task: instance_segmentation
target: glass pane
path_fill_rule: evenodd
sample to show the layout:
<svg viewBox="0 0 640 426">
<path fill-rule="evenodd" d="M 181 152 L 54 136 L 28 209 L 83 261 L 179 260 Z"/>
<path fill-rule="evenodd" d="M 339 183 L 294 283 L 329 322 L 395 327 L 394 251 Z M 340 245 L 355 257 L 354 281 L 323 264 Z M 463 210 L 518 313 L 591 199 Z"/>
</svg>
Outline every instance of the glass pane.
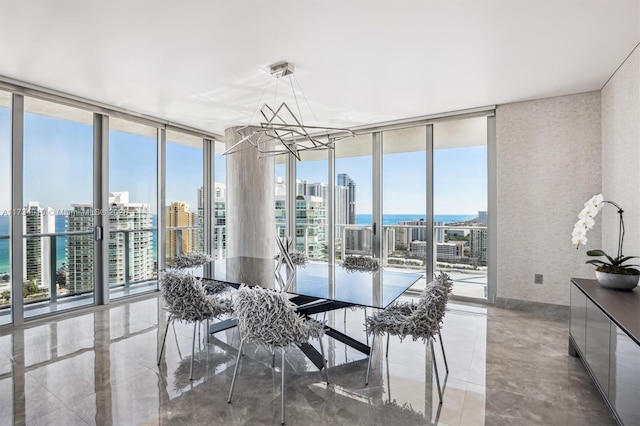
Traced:
<svg viewBox="0 0 640 426">
<path fill-rule="evenodd" d="M 176 255 L 195 251 L 202 252 L 204 248 L 204 234 L 203 230 L 204 220 L 203 153 L 203 139 L 167 130 L 166 158 L 166 249 L 166 258 L 167 266 L 171 266 Z"/>
<path fill-rule="evenodd" d="M 215 258 L 217 259 L 226 257 L 226 156 L 221 154 L 227 149 L 224 142 L 215 142 L 215 162 L 214 166 L 215 170 L 214 195 L 214 231 L 213 229 Z"/>
<path fill-rule="evenodd" d="M 25 204 L 22 217 L 24 228 L 23 271 L 25 318 L 92 303 L 94 299 L 93 252 L 93 113 L 33 98 L 25 98 L 24 131 L 24 184 L 23 195 Z"/>
<path fill-rule="evenodd" d="M 372 255 L 372 135 L 368 134 L 338 141 L 335 145 L 335 185 L 335 250 L 336 258 L 343 259 L 345 255 Z"/>
<path fill-rule="evenodd" d="M 296 250 L 306 253 L 310 259 L 323 260 L 328 260 L 327 237 L 327 220 L 326 211 L 328 196 L 327 180 L 328 176 L 328 151 L 313 151 L 301 152 L 301 161 L 297 163 L 296 170 L 296 229 L 295 234 Z"/>
<path fill-rule="evenodd" d="M 128 295 L 157 289 L 157 129 L 152 127 L 111 117 L 109 135 L 109 283 L 111 289 L 111 298 L 117 298 Z"/>
<path fill-rule="evenodd" d="M 435 270 L 444 270 L 450 274 L 454 282 L 453 294 L 467 297 L 486 298 L 487 278 L 487 132 L 485 116 L 471 119 L 456 120 L 434 124 L 434 233 L 436 241 L 436 259 Z"/>
<path fill-rule="evenodd" d="M 391 131 L 383 132 L 383 171 L 382 175 L 383 185 L 383 260 L 388 266 L 396 268 L 426 270 L 427 228 L 426 205 L 426 128 L 422 126 Z"/>
<path fill-rule="evenodd" d="M 286 163 L 287 155 L 282 155 L 275 158 L 275 216 L 277 232 L 280 237 L 286 236 L 286 225 L 287 221 L 286 202 L 287 187 L 286 170 Z"/>
<path fill-rule="evenodd" d="M 10 256 L 10 232 L 11 204 L 11 94 L 6 92 L 0 91 L 0 325 L 7 324 L 12 322 L 11 305 L 11 279 Z"/>
</svg>

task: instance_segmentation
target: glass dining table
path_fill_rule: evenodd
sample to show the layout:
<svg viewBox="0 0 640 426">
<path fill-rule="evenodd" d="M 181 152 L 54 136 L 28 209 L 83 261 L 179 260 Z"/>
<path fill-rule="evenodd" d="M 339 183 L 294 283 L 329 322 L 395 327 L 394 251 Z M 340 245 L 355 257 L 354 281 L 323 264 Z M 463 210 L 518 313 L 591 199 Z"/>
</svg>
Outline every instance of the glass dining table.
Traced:
<svg viewBox="0 0 640 426">
<path fill-rule="evenodd" d="M 243 284 L 287 291 L 293 296 L 289 299 L 297 306 L 297 312 L 306 316 L 356 306 L 378 308 L 384 309 L 394 301 L 422 277 L 421 273 L 386 270 L 371 272 L 347 270 L 340 265 L 320 262 L 310 262 L 303 266 L 297 266 L 293 271 L 285 267 L 277 268 L 277 262 L 273 259 L 246 257 L 233 257 L 214 261 L 212 278 L 236 288 Z M 329 326 L 325 326 L 325 334 L 367 355 L 371 352 L 369 346 Z M 320 370 L 323 366 L 321 355 L 312 345 L 304 344 L 299 347 Z M 209 333 L 215 333 L 236 326 L 237 322 L 233 318 L 210 325 Z M 289 283 L 286 289 L 279 288 L 282 282 Z M 277 274 L 282 274 L 281 279 L 277 279 Z M 206 282 L 209 278 L 202 278 Z"/>
</svg>

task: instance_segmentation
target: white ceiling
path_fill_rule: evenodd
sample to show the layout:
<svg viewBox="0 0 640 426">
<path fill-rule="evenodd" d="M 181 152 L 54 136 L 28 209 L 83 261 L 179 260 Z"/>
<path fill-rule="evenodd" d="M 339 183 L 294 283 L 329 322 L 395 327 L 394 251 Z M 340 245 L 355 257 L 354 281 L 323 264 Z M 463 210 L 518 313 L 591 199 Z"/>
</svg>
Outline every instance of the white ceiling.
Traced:
<svg viewBox="0 0 640 426">
<path fill-rule="evenodd" d="M 251 119 L 271 78 L 267 66 L 284 59 L 296 64 L 295 76 L 320 124 L 345 127 L 477 107 L 600 89 L 640 40 L 640 9 L 638 0 L 393 0 L 343 1 L 333 0 L 237 0 L 231 1 L 119 0 L 99 1 L 79 0 L 2 0 L 0 6 L 0 75 L 220 134 L 229 126 L 246 124 Z M 315 124 L 305 101 L 299 103 L 308 124 Z M 271 83 L 264 101 L 273 101 L 275 83 Z M 290 87 L 279 84 L 278 94 L 291 93 Z"/>
</svg>

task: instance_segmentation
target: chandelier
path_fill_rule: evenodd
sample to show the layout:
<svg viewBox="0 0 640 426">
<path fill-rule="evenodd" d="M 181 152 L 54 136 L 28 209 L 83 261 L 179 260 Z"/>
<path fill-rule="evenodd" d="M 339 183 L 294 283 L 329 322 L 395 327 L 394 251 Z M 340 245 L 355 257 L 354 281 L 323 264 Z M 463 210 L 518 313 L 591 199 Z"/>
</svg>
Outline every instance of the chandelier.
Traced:
<svg viewBox="0 0 640 426">
<path fill-rule="evenodd" d="M 238 129 L 241 139 L 225 151 L 223 155 L 232 154 L 247 148 L 255 148 L 260 157 L 274 156 L 284 154 L 291 154 L 299 161 L 301 160 L 300 153 L 306 151 L 333 149 L 333 143 L 344 138 L 353 137 L 354 133 L 348 129 L 308 125 L 303 122 L 297 97 L 292 78 L 294 70 L 293 64 L 286 62 L 280 62 L 270 66 L 271 75 L 279 80 L 283 77 L 287 77 L 290 83 L 297 113 L 284 101 L 273 106 L 263 103 L 259 109 L 262 119 L 259 125 L 248 125 Z"/>
</svg>

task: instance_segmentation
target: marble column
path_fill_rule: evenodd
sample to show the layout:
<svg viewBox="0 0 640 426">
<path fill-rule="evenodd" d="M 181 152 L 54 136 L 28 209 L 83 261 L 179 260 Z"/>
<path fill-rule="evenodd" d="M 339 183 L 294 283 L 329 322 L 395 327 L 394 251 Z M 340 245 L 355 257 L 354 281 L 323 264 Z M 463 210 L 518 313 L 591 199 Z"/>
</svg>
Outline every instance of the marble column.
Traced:
<svg viewBox="0 0 640 426">
<path fill-rule="evenodd" d="M 264 258 L 272 258 L 276 253 L 275 238 L 276 234 L 275 215 L 275 183 L 274 170 L 275 162 L 273 157 L 259 158 L 257 151 L 246 142 L 240 148 L 245 148 L 226 155 L 226 249 L 228 258 L 240 256 Z M 235 128 L 230 128 L 225 130 L 225 141 L 228 149 L 242 138 Z"/>
</svg>

